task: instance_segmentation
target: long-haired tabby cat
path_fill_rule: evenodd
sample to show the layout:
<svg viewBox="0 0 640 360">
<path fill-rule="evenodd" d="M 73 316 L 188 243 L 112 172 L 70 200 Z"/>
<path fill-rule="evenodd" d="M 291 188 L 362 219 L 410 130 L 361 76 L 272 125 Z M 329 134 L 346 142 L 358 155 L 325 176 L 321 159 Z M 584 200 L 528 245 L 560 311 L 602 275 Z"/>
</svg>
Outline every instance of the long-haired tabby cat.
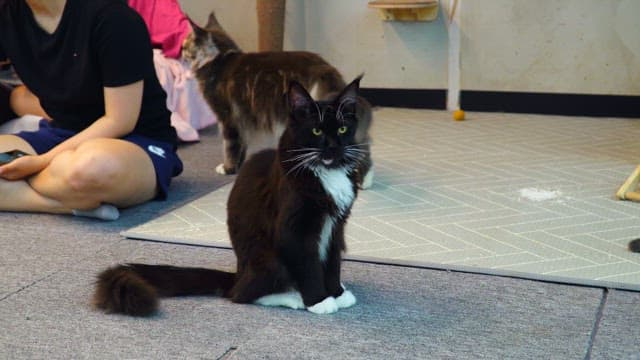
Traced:
<svg viewBox="0 0 640 360">
<path fill-rule="evenodd" d="M 239 303 L 254 303 L 270 306 L 283 306 L 295 309 L 305 309 L 318 314 L 332 313 L 355 304 L 357 298 L 341 284 L 340 278 L 342 253 L 345 249 L 344 228 L 358 190 L 356 183 L 356 169 L 366 153 L 365 147 L 356 140 L 358 121 L 356 115 L 357 95 L 360 78 L 357 78 L 330 101 L 314 101 L 302 85 L 295 81 L 290 84 L 287 97 L 290 109 L 287 126 L 279 142 L 278 148 L 265 150 L 250 157 L 240 169 L 228 199 L 227 210 L 227 221 L 230 238 L 237 260 L 237 273 L 201 268 L 182 268 L 164 265 L 127 264 L 108 269 L 98 276 L 94 302 L 97 307 L 106 311 L 141 316 L 152 314 L 157 308 L 158 297 L 189 295 L 219 294 Z"/>
<path fill-rule="evenodd" d="M 245 158 L 263 149 L 275 148 L 286 123 L 287 109 L 284 94 L 290 81 L 294 80 L 302 84 L 316 100 L 326 99 L 344 88 L 345 83 L 341 75 L 337 70 L 318 55 L 310 52 L 298 51 L 244 53 L 222 28 L 212 12 L 204 29 L 192 22 L 193 31 L 184 42 L 182 57 L 191 63 L 192 69 L 205 99 L 212 109 L 217 114 L 223 138 L 224 153 L 224 163 L 217 166 L 216 171 L 222 174 L 233 174 L 238 170 Z M 369 143 L 368 127 L 371 121 L 371 106 L 361 97 L 357 106 L 360 118 L 357 136 L 361 143 Z M 373 176 L 371 159 L 368 154 L 359 171 L 361 188 L 367 188 L 371 185 Z"/>
</svg>

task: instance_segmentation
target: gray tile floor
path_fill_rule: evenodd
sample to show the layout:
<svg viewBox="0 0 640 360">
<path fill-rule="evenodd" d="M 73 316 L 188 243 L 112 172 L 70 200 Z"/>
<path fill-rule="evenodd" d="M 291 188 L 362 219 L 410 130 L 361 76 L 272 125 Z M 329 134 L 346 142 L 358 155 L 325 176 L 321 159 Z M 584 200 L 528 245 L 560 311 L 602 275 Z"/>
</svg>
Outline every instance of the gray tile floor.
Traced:
<svg viewBox="0 0 640 360">
<path fill-rule="evenodd" d="M 640 162 L 640 147 L 637 140 L 640 129 L 640 122 L 631 119 L 591 118 L 485 113 L 469 113 L 466 121 L 454 122 L 448 112 L 438 111 L 381 108 L 375 114 L 373 155 L 376 167 L 376 179 L 372 189 L 360 193 L 347 228 L 348 257 L 353 258 L 546 280 L 640 291 L 640 255 L 627 252 L 627 241 L 640 236 L 640 204 L 614 199 L 615 191 Z M 225 225 L 225 204 L 230 184 L 162 217 L 124 232 L 128 237 L 219 246 L 229 246 Z"/>
<path fill-rule="evenodd" d="M 159 315 L 146 319 L 109 315 L 96 311 L 89 305 L 97 271 L 117 263 L 138 262 L 234 269 L 235 258 L 229 249 L 179 245 L 122 239 L 120 232 L 148 222 L 203 196 L 231 180 L 215 174 L 214 167 L 220 160 L 220 139 L 216 132 L 204 129 L 201 143 L 180 146 L 179 153 L 185 164 L 185 172 L 173 181 L 171 194 L 166 202 L 153 202 L 123 210 L 117 222 L 103 222 L 91 219 L 55 215 L 0 213 L 0 359 L 361 359 L 365 360 L 410 359 L 640 359 L 640 292 L 577 286 L 467 273 L 346 261 L 343 266 L 342 279 L 358 298 L 358 305 L 329 316 L 318 316 L 309 312 L 235 304 L 218 297 L 195 297 L 164 299 Z M 423 112 L 429 119 L 464 130 L 479 114 L 463 124 L 448 123 L 448 114 Z"/>
</svg>

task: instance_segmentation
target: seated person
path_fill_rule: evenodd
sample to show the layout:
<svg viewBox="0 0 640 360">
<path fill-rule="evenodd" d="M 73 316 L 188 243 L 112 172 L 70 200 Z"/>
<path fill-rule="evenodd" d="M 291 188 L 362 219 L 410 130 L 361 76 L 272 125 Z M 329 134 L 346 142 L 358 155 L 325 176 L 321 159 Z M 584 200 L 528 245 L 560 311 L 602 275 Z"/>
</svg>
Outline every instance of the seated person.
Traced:
<svg viewBox="0 0 640 360">
<path fill-rule="evenodd" d="M 18 149 L 30 154 L 0 166 L 0 211 L 17 211 L 84 215 L 110 219 L 118 218 L 118 209 L 135 205 L 154 199 L 165 199 L 171 179 L 182 172 L 182 163 L 176 153 L 177 135 L 170 123 L 170 113 L 166 107 L 166 96 L 159 83 L 153 67 L 153 55 L 148 32 L 143 21 L 137 13 L 120 0 L 64 0 L 56 1 L 34 0 L 0 0 L 0 62 L 10 61 L 26 87 L 11 93 L 9 100 L 14 111 L 42 112 L 41 116 L 51 119 L 41 121 L 38 131 L 27 131 L 12 135 L 0 135 L 0 152 Z M 38 100 L 40 109 L 34 105 L 34 98 Z"/>
</svg>

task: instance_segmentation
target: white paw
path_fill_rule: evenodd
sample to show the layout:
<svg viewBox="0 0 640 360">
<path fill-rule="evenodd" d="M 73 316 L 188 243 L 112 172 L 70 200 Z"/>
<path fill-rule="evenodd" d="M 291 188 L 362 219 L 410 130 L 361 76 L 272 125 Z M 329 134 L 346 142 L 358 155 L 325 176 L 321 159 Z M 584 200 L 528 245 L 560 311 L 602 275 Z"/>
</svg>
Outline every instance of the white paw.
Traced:
<svg viewBox="0 0 640 360">
<path fill-rule="evenodd" d="M 360 188 L 364 190 L 369 188 L 373 185 L 374 171 L 372 166 L 364 177 L 360 186 Z"/>
<path fill-rule="evenodd" d="M 334 297 L 327 297 L 322 301 L 314 305 L 306 308 L 307 310 L 313 313 L 318 314 L 329 314 L 334 313 L 338 311 L 338 305 Z"/>
<path fill-rule="evenodd" d="M 351 291 L 347 290 L 344 290 L 342 294 L 340 296 L 336 298 L 336 302 L 339 308 L 347 308 L 352 306 L 356 304 L 357 301 L 355 296 L 353 295 Z"/>
<path fill-rule="evenodd" d="M 227 174 L 224 168 L 224 164 L 219 164 L 216 168 L 216 173 L 223 175 L 225 175 Z"/>
<path fill-rule="evenodd" d="M 289 292 L 276 294 L 272 294 L 264 296 L 256 300 L 255 304 L 266 306 L 280 306 L 289 308 L 294 309 L 304 309 L 305 307 L 301 296 L 299 292 L 295 291 L 291 291 Z"/>
</svg>

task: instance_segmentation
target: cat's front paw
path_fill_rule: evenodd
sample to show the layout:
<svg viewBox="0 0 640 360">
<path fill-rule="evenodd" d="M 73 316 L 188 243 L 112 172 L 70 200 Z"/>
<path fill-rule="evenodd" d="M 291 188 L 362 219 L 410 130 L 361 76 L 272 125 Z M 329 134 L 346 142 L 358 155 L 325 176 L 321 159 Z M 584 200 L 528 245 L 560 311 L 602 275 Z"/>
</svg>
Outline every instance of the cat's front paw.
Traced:
<svg viewBox="0 0 640 360">
<path fill-rule="evenodd" d="M 350 307 L 356 304 L 357 301 L 356 298 L 351 291 L 347 290 L 344 290 L 342 294 L 338 297 L 336 298 L 336 302 L 339 308 L 341 309 Z"/>
<path fill-rule="evenodd" d="M 223 175 L 230 175 L 235 174 L 235 169 L 225 167 L 225 165 L 223 164 L 219 164 L 216 168 L 216 173 Z"/>
<path fill-rule="evenodd" d="M 314 305 L 306 308 L 307 310 L 313 313 L 318 314 L 329 314 L 337 312 L 339 308 L 335 298 L 333 297 L 327 297 L 322 301 Z"/>
</svg>

